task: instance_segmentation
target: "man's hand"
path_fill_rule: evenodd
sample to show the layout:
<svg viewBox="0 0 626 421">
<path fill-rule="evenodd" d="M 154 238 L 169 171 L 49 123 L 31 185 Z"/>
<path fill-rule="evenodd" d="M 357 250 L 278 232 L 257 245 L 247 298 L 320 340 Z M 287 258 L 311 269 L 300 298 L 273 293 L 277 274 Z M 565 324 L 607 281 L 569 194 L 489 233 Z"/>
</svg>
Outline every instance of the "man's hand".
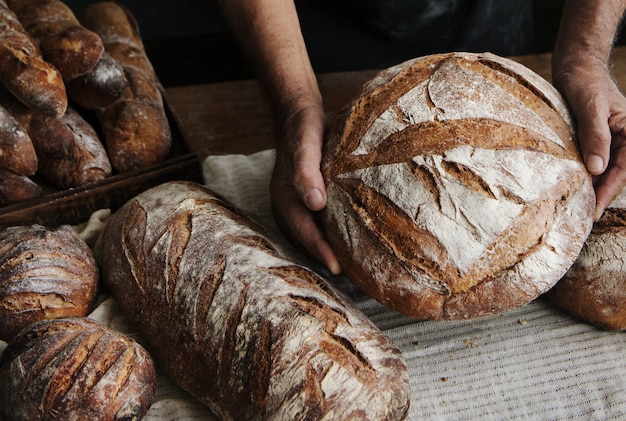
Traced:
<svg viewBox="0 0 626 421">
<path fill-rule="evenodd" d="M 574 115 L 578 128 L 578 135 L 582 156 L 589 173 L 593 176 L 596 193 L 596 206 L 595 217 L 597 221 L 605 209 L 626 184 L 626 100 L 611 77 L 609 67 L 609 60 L 615 36 L 626 7 L 626 0 L 569 0 L 564 3 L 563 13 L 552 59 L 552 75 L 554 84 L 565 97 Z"/>
<path fill-rule="evenodd" d="M 303 108 L 279 120 L 277 129 L 281 138 L 278 143 L 276 161 L 270 186 L 273 214 L 279 226 L 292 242 L 302 247 L 309 254 L 328 268 L 333 274 L 340 273 L 340 266 L 334 253 L 320 229 L 316 213 L 326 206 L 326 191 L 320 168 L 325 127 L 325 118 L 323 110 L 320 105 Z"/>
<path fill-rule="evenodd" d="M 594 177 L 594 183 L 596 191 L 596 221 L 600 217 L 603 211 L 623 188 L 626 183 L 626 100 L 611 77 L 605 65 L 594 66 L 587 65 L 572 69 L 569 73 L 558 76 L 558 86 L 566 98 L 577 122 L 579 142 L 583 159 L 588 170 Z"/>
</svg>

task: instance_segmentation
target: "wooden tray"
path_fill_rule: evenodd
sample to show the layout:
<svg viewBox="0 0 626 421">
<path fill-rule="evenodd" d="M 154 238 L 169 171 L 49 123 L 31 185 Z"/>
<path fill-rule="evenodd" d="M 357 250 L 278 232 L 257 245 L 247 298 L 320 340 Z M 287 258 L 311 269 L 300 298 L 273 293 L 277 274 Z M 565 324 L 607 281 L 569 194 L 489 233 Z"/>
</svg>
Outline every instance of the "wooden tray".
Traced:
<svg viewBox="0 0 626 421">
<path fill-rule="evenodd" d="M 188 180 L 202 182 L 202 169 L 198 157 L 191 148 L 180 121 L 169 105 L 164 93 L 164 103 L 172 134 L 172 147 L 167 159 L 151 167 L 122 174 L 113 175 L 101 182 L 86 187 L 57 190 L 44 188 L 45 194 L 38 198 L 6 206 L 0 208 L 0 229 L 15 225 L 39 224 L 50 227 L 56 227 L 63 224 L 75 225 L 87 221 L 92 213 L 100 209 L 110 209 L 114 211 L 133 197 L 145 190 L 170 180 Z"/>
</svg>

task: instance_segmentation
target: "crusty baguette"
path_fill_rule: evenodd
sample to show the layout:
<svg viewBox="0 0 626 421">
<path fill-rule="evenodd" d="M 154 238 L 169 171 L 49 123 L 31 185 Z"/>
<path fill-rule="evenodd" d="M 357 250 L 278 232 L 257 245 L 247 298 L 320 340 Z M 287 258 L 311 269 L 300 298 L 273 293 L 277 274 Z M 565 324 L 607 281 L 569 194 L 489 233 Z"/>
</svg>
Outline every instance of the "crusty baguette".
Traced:
<svg viewBox="0 0 626 421">
<path fill-rule="evenodd" d="M 579 154 L 570 115 L 563 99 L 551 84 L 517 62 L 490 54 L 450 53 L 416 58 L 380 72 L 338 116 L 326 139 L 322 168 L 329 198 L 322 216 L 329 240 L 347 276 L 381 303 L 404 314 L 421 319 L 461 319 L 503 312 L 527 304 L 552 287 L 573 263 L 592 227 L 595 195 L 591 179 Z"/>
<path fill-rule="evenodd" d="M 87 74 L 68 81 L 66 81 L 66 89 L 71 99 L 79 105 L 85 108 L 93 110 L 103 108 L 110 105 L 120 98 L 127 85 L 127 81 L 122 67 L 105 51 L 95 68 Z"/>
<path fill-rule="evenodd" d="M 42 188 L 35 182 L 27 176 L 18 175 L 12 172 L 4 170 L 0 170 L 0 206 L 4 206 L 21 202 L 40 197 L 43 193 Z"/>
<path fill-rule="evenodd" d="M 55 119 L 38 114 L 32 116 L 29 129 L 29 134 L 39 158 L 39 172 L 59 187 L 64 188 L 86 186 L 103 180 L 111 175 L 112 169 L 107 153 L 94 128 L 77 112 L 70 106 L 62 118 Z"/>
<path fill-rule="evenodd" d="M 51 116 L 58 117 L 64 114 L 67 107 L 67 96 L 62 77 L 58 70 L 44 60 L 37 46 L 25 30 L 13 12 L 9 9 L 4 0 L 0 0 L 0 82 L 19 100 L 30 108 Z"/>
<path fill-rule="evenodd" d="M 37 155 L 32 142 L 26 130 L 17 120 L 3 104 L 0 99 L 0 170 L 7 170 L 19 175 L 30 176 L 36 174 L 38 163 Z"/>
<path fill-rule="evenodd" d="M 25 29 L 39 44 L 44 59 L 58 69 L 64 80 L 70 80 L 90 72 L 97 64 L 104 50 L 104 45 L 98 35 L 82 26 L 70 8 L 59 0 L 7 0 L 8 5 L 15 13 Z"/>
<path fill-rule="evenodd" d="M 35 224 L 26 226 L 11 226 L 0 231 L 0 340 L 8 341 L 26 326 L 39 320 L 72 316 L 85 316 L 90 311 L 96 296 L 99 279 L 99 271 L 93 254 L 85 242 L 70 226 L 64 225 L 54 229 Z"/>
<path fill-rule="evenodd" d="M 0 365 L 0 419 L 21 421 L 42 420 L 95 420 L 128 421 L 141 419 L 148 411 L 156 392 L 157 380 L 153 362 L 149 354 L 137 342 L 126 336 L 87 318 L 76 317 L 41 321 L 29 326 L 12 341 L 4 351 Z"/>
<path fill-rule="evenodd" d="M 128 84 L 119 100 L 97 112 L 98 114 L 110 159 L 114 169 L 121 173 L 150 166 L 164 159 L 170 150 L 171 142 L 171 132 L 165 111 L 159 83 L 153 68 L 146 54 L 136 21 L 129 11 L 118 3 L 105 1 L 88 6 L 84 13 L 83 23 L 101 37 L 105 45 L 105 49 L 124 70 Z"/>
<path fill-rule="evenodd" d="M 146 191 L 127 203 L 109 219 L 102 238 L 101 259 L 104 284 L 120 302 L 126 314 L 147 341 L 147 348 L 170 378 L 225 420 L 315 420 L 320 419 L 399 420 L 407 417 L 410 398 L 407 369 L 399 350 L 347 299 L 317 274 L 288 258 L 289 253 L 240 211 L 201 186 L 190 182 L 169 182 Z"/>
</svg>

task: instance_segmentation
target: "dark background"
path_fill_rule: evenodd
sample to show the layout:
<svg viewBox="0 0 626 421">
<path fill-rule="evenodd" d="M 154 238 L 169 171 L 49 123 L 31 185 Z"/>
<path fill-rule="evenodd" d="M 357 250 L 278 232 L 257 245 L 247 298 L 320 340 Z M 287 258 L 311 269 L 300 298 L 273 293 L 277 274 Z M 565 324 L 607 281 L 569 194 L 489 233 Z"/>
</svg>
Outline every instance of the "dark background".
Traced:
<svg viewBox="0 0 626 421">
<path fill-rule="evenodd" d="M 147 52 L 163 85 L 170 86 L 218 82 L 251 78 L 254 74 L 240 48 L 230 31 L 215 0 L 126 0 L 121 2 L 126 5 L 138 21 Z M 296 1 L 307 23 L 303 27 L 315 70 L 319 73 L 385 67 L 389 66 L 389 58 L 371 48 L 373 34 L 370 29 L 329 6 L 334 3 L 317 0 Z M 563 0 L 533 0 L 533 44 L 528 53 L 551 52 L 558 27 Z M 342 42 L 351 47 L 342 49 L 341 57 L 325 54 L 324 45 L 332 45 L 334 41 Z M 71 7 L 79 19 L 83 7 L 98 0 L 66 0 L 66 4 Z M 374 40 L 383 46 L 386 41 Z"/>
</svg>

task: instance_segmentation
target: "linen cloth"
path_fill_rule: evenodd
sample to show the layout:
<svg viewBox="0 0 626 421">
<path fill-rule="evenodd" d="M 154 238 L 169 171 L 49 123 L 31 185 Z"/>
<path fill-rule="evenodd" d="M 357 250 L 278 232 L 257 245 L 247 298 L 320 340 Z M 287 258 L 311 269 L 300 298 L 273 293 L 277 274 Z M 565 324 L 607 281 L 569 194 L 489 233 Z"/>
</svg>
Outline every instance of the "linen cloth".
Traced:
<svg viewBox="0 0 626 421">
<path fill-rule="evenodd" d="M 370 319 L 393 341 L 403 354 L 409 370 L 412 393 L 410 420 L 626 420 L 626 333 L 607 332 L 571 317 L 553 305 L 548 298 L 542 297 L 525 306 L 502 314 L 469 320 L 449 321 L 417 321 L 387 309 L 358 289 L 342 276 L 329 278 L 330 282 L 345 292 Z M 203 163 L 205 185 L 224 196 L 238 206 L 254 214 L 270 229 L 278 231 L 271 215 L 268 185 L 274 161 L 274 150 L 267 150 L 251 155 L 233 155 L 209 156 Z M 211 413 L 160 372 L 156 400 L 143 420 L 216 420 Z M 89 317 L 132 337 L 141 343 L 142 339 L 128 322 L 114 297 L 102 295 Z M 94 248 L 97 237 L 106 222 L 108 212 L 104 210 L 94 214 L 89 222 L 76 228 Z M 312 268 L 328 276 L 327 272 L 312 264 Z M 0 352 L 7 346 L 0 341 Z"/>
</svg>

